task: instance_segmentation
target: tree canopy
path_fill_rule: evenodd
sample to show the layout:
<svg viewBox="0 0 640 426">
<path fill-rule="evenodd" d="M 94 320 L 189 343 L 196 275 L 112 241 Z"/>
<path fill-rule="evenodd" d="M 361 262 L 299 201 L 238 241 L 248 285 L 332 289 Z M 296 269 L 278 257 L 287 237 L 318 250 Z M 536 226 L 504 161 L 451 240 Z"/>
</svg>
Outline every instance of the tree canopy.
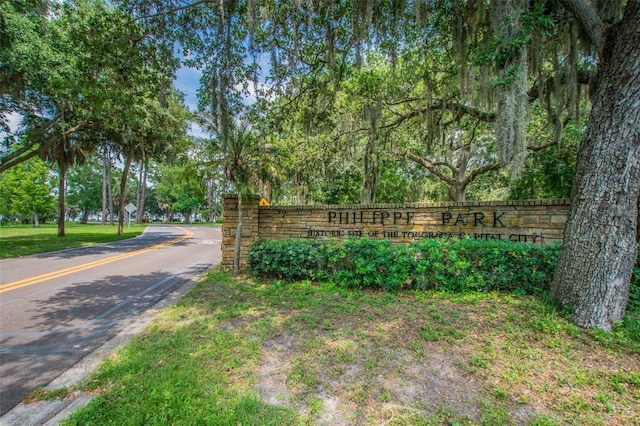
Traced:
<svg viewBox="0 0 640 426">
<path fill-rule="evenodd" d="M 639 42 L 635 43 L 640 2 L 569 0 L 560 1 L 494 0 L 489 2 L 430 0 L 345 0 L 284 2 L 252 0 L 155 2 L 131 0 L 125 5 L 141 20 L 166 29 L 181 43 L 192 65 L 203 68 L 200 98 L 222 140 L 229 139 L 231 119 L 243 109 L 240 98 L 263 65 L 264 82 L 254 88 L 264 96 L 256 116 L 271 117 L 269 131 L 288 138 L 294 131 L 326 142 L 319 151 L 331 150 L 326 141 L 333 141 L 343 157 L 353 148 L 349 136 L 360 133 L 361 201 L 372 202 L 380 179 L 380 148 L 403 155 L 449 185 L 454 199 L 464 199 L 467 184 L 480 174 L 499 168 L 509 168 L 512 180 L 521 174 L 528 150 L 561 143 L 568 124 L 581 130 L 581 116 L 590 110 L 590 103 L 609 106 L 614 95 L 612 75 L 622 79 L 627 107 L 636 111 L 607 119 L 592 114 L 582 138 L 566 244 L 561 256 L 561 265 L 555 283 L 554 297 L 562 304 L 576 310 L 574 319 L 581 325 L 607 328 L 624 313 L 630 276 L 637 251 L 636 232 L 640 158 L 637 104 Z M 332 116 L 350 78 L 372 97 L 361 96 L 361 115 L 356 128 L 340 126 Z M 614 215 L 628 237 L 620 244 L 612 238 L 603 243 L 617 254 L 610 260 L 594 240 L 611 230 L 603 222 L 602 200 L 608 200 L 607 206 L 625 205 Z M 374 52 L 385 64 L 375 70 L 388 75 L 368 85 L 364 80 Z M 606 273 L 579 273 L 580 257 L 593 260 L 593 267 Z M 588 293 L 611 295 L 604 304 L 593 299 L 583 305 Z M 599 155 L 612 173 L 605 173 L 594 166 Z M 617 201 L 592 190 L 596 186 L 617 195 Z M 615 122 L 631 130 L 623 135 L 612 128 Z M 618 152 L 609 151 L 609 138 L 619 142 Z M 620 152 L 627 153 L 627 165 L 619 165 Z M 353 96 L 349 96 L 353 113 L 359 109 Z M 535 121 L 545 132 L 529 127 Z M 401 133 L 390 131 L 409 124 Z"/>
<path fill-rule="evenodd" d="M 64 236 L 66 171 L 75 165 L 84 163 L 89 155 L 101 145 L 118 154 L 125 165 L 120 193 L 124 198 L 128 167 L 133 160 L 142 161 L 148 157 L 169 155 L 167 151 L 185 137 L 188 117 L 180 97 L 170 86 L 177 63 L 166 44 L 156 39 L 121 8 L 112 3 L 98 0 L 80 0 L 60 2 L 28 2 L 16 0 L 5 2 L 0 6 L 2 45 L 0 53 L 0 96 L 3 143 L 0 152 L 0 172 L 37 156 L 56 166 L 59 176 L 58 236 Z M 11 117 L 20 117 L 21 123 L 15 130 L 9 127 Z M 120 212 L 120 233 L 124 213 Z M 125 206 L 121 198 L 120 207 Z"/>
<path fill-rule="evenodd" d="M 388 199 L 414 201 L 432 196 L 459 201 L 468 197 L 567 196 L 571 190 L 572 206 L 553 296 L 563 306 L 575 310 L 574 320 L 582 326 L 608 328 L 624 314 L 630 276 L 637 253 L 637 220 L 640 156 L 638 97 L 640 0 L 502 0 L 480 1 L 419 0 L 192 0 L 160 1 L 150 0 L 39 2 L 12 1 L 2 3 L 0 98 L 5 134 L 0 171 L 36 155 L 57 163 L 61 173 L 95 146 L 91 131 L 99 128 L 125 163 L 123 184 L 131 163 L 167 157 L 181 133 L 180 114 L 166 111 L 177 59 L 201 71 L 198 112 L 200 123 L 211 135 L 212 142 L 205 145 L 218 152 L 201 161 L 232 159 L 218 164 L 235 185 L 249 185 L 284 202 L 374 202 Z M 258 145 L 258 152 L 279 151 L 277 168 L 251 150 L 235 149 L 241 132 Z M 10 113 L 24 117 L 24 132 L 10 133 L 7 124 Z M 264 177 L 243 179 L 250 169 Z"/>
</svg>

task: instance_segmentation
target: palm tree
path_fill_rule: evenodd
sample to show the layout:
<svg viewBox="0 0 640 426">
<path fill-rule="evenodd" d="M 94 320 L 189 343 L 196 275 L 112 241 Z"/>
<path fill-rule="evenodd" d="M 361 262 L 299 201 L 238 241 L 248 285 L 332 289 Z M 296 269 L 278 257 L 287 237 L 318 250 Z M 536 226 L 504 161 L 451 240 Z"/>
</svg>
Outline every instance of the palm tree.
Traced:
<svg viewBox="0 0 640 426">
<path fill-rule="evenodd" d="M 220 163 L 224 173 L 238 195 L 238 224 L 236 229 L 233 272 L 237 273 L 240 268 L 240 259 L 242 227 L 242 201 L 243 193 L 250 192 L 262 182 L 269 182 L 272 178 L 270 167 L 274 161 L 273 150 L 267 145 L 249 128 L 245 125 L 241 125 L 232 129 L 226 142 L 221 144 L 220 148 L 222 155 Z"/>
<path fill-rule="evenodd" d="M 58 217 L 57 221 L 58 229 L 58 237 L 65 237 L 65 213 L 66 173 L 70 167 L 76 164 L 81 165 L 86 162 L 86 152 L 91 146 L 83 141 L 78 134 L 69 134 L 63 131 L 62 136 L 57 142 L 49 145 L 45 145 L 46 149 L 42 150 L 40 157 L 45 161 L 57 164 L 59 171 L 59 186 Z"/>
</svg>

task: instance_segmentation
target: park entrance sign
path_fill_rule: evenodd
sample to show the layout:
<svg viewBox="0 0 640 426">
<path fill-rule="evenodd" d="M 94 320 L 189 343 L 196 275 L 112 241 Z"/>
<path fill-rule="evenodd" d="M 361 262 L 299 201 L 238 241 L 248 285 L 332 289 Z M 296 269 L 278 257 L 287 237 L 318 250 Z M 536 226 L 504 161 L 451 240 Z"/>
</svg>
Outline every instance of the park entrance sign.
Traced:
<svg viewBox="0 0 640 426">
<path fill-rule="evenodd" d="M 387 239 L 399 244 L 406 244 L 423 239 L 442 238 L 465 238 L 507 241 L 532 244 L 540 246 L 561 241 L 569 207 L 569 199 L 512 201 L 423 203 L 398 204 L 289 206 L 260 206 L 259 197 L 243 197 L 242 207 L 243 217 L 240 266 L 246 268 L 248 251 L 252 243 L 259 239 L 270 239 L 279 240 L 289 238 L 328 239 L 366 238 L 375 239 Z M 223 210 L 223 232 L 222 265 L 226 270 L 232 268 L 235 238 L 238 220 L 237 195 L 225 195 Z"/>
</svg>

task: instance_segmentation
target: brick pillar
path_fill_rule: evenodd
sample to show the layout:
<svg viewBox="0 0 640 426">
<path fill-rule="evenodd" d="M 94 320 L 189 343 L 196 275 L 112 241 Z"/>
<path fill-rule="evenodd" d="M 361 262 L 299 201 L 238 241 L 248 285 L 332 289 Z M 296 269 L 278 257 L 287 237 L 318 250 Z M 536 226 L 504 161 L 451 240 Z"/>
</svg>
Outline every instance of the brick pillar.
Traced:
<svg viewBox="0 0 640 426">
<path fill-rule="evenodd" d="M 238 221 L 238 194 L 223 194 L 223 201 L 222 249 L 222 258 L 221 265 L 224 270 L 233 270 L 233 264 L 236 232 Z M 240 268 L 244 269 L 248 267 L 248 252 L 253 242 L 259 239 L 259 230 L 258 226 L 259 218 L 259 196 L 248 196 L 244 195 L 242 199 L 242 227 L 240 257 Z"/>
</svg>

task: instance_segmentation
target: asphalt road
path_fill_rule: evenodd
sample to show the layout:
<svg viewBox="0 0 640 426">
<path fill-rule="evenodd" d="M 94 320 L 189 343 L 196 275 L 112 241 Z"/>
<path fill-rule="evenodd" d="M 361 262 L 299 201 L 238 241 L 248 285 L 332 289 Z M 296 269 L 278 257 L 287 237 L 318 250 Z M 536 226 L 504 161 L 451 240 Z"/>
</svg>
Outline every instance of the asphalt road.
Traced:
<svg viewBox="0 0 640 426">
<path fill-rule="evenodd" d="M 200 278 L 203 273 L 219 262 L 221 238 L 220 229 L 212 227 L 181 227 L 151 225 L 143 235 L 133 239 L 81 249 L 76 249 L 0 261 L 0 415 L 6 413 L 35 389 L 45 386 L 88 354 L 126 328 L 133 325 L 145 311 L 180 288 Z"/>
</svg>

